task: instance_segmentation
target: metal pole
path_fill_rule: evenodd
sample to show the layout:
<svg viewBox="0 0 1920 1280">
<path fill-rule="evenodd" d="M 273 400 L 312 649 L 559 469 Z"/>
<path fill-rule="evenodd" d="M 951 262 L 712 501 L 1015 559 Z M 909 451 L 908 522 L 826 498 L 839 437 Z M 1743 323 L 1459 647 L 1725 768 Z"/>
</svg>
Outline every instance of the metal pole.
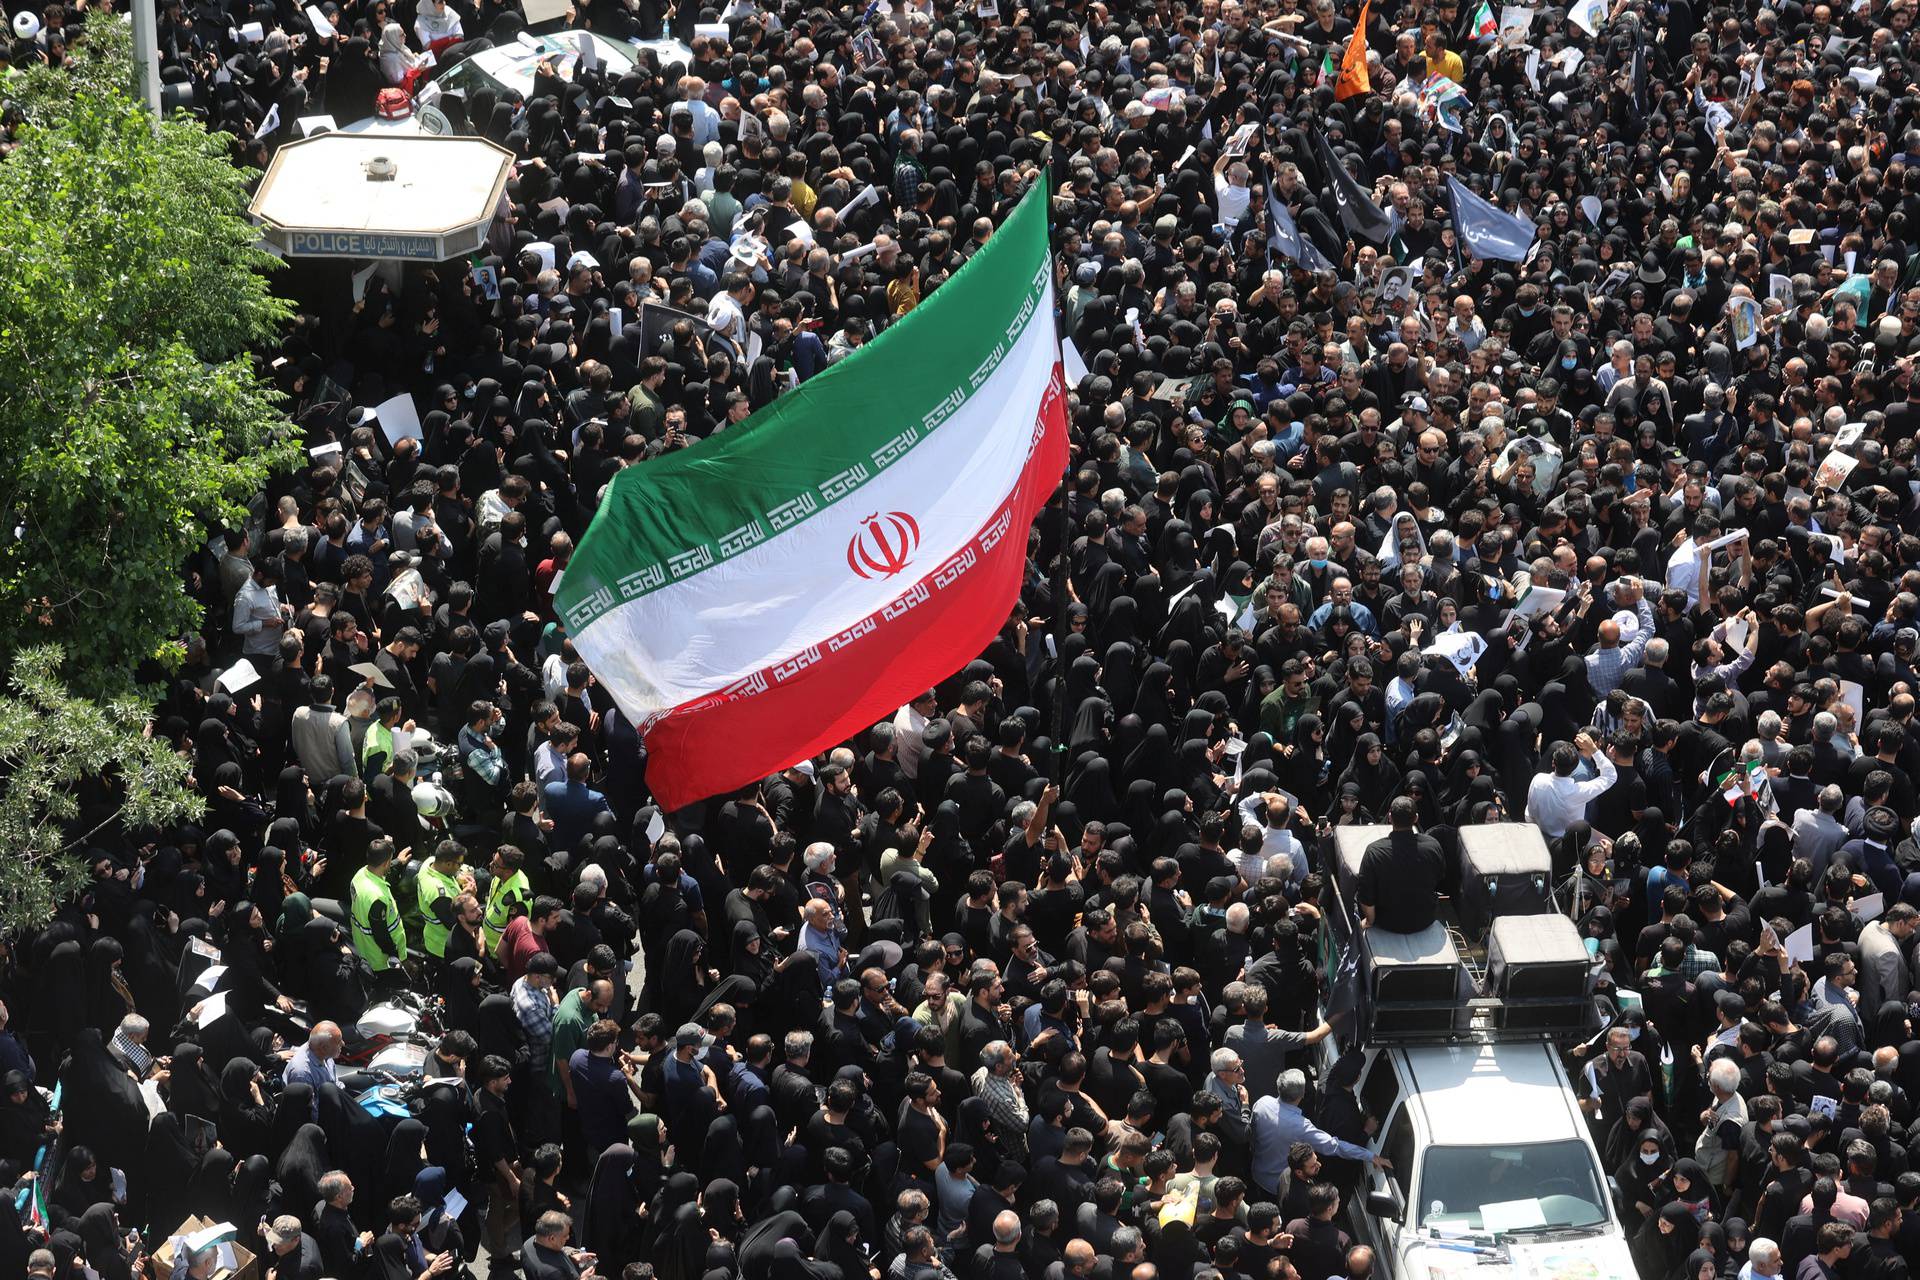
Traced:
<svg viewBox="0 0 1920 1280">
<path fill-rule="evenodd" d="M 158 138 L 161 122 L 161 82 L 156 32 L 157 24 L 155 0 L 132 0 L 132 18 L 135 64 L 138 95 L 151 112 L 153 132 Z"/>
<path fill-rule="evenodd" d="M 1067 431 L 1067 459 L 1063 467 L 1057 497 L 1056 558 L 1052 573 L 1050 593 L 1050 637 L 1053 643 L 1054 692 L 1052 706 L 1052 758 L 1047 771 L 1049 779 L 1063 787 L 1065 782 L 1067 745 L 1065 741 L 1069 709 L 1065 705 L 1067 685 L 1067 667 L 1063 660 L 1069 628 L 1068 617 L 1070 556 L 1073 537 L 1070 506 L 1074 468 L 1071 450 L 1072 425 L 1070 416 Z M 1050 141 L 1043 148 L 1039 181 L 1050 201 L 1051 195 L 1051 169 L 1053 149 Z M 1049 268 L 1051 272 L 1055 249 L 1049 236 Z M 1056 339 L 1056 360 L 1061 346 Z M 1052 320 L 1058 330 L 1058 313 Z M 1051 208 L 1047 224 L 1051 227 Z"/>
<path fill-rule="evenodd" d="M 1068 711 L 1065 702 L 1068 687 L 1066 666 L 1063 661 L 1068 625 L 1069 574 L 1072 534 L 1069 506 L 1073 468 L 1069 441 L 1068 461 L 1063 470 L 1058 493 L 1057 536 L 1057 555 L 1053 570 L 1050 594 L 1050 626 L 1053 643 L 1054 691 L 1052 710 L 1052 762 L 1047 774 L 1051 780 L 1064 786 L 1067 745 L 1065 741 Z"/>
</svg>

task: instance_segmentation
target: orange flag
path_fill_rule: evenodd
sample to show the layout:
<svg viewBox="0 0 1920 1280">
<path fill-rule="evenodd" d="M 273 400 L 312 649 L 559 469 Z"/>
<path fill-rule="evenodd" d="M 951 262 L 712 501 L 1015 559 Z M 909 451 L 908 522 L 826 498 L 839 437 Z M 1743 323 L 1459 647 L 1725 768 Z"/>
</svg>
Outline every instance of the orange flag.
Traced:
<svg viewBox="0 0 1920 1280">
<path fill-rule="evenodd" d="M 1335 100 L 1339 101 L 1371 91 L 1367 62 L 1368 51 L 1366 32 L 1371 0 L 1365 0 L 1346 49 L 1343 54 L 1335 87 Z"/>
</svg>

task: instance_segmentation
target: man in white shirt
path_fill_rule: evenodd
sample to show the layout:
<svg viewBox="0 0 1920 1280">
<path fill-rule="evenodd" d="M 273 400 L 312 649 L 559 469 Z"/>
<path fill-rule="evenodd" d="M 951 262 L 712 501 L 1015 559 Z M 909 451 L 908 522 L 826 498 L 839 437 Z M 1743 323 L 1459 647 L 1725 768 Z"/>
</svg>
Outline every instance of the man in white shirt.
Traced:
<svg viewBox="0 0 1920 1280">
<path fill-rule="evenodd" d="M 707 321 L 714 331 L 734 344 L 741 352 L 746 350 L 747 330 L 745 310 L 755 295 L 756 289 L 750 276 L 731 269 L 725 278 L 723 291 L 715 294 L 709 303 Z"/>
<path fill-rule="evenodd" d="M 938 707 L 933 691 L 929 690 L 898 710 L 893 720 L 896 761 L 905 775 L 912 780 L 917 780 L 918 768 L 925 753 L 925 745 L 922 736 L 930 718 Z"/>
<path fill-rule="evenodd" d="M 1250 203 L 1250 170 L 1243 160 L 1224 153 L 1215 167 L 1216 208 L 1222 225 L 1231 228 L 1244 218 Z"/>
<path fill-rule="evenodd" d="M 1571 747 L 1561 743 L 1551 754 L 1552 772 L 1536 775 L 1529 788 L 1526 807 L 1527 820 L 1537 824 L 1546 838 L 1562 836 L 1574 822 L 1584 819 L 1587 805 L 1612 787 L 1617 777 L 1616 767 L 1598 748 L 1592 737 L 1582 731 Z M 1591 763 L 1597 770 L 1597 776 L 1577 780 L 1573 775 L 1581 763 Z"/>
<path fill-rule="evenodd" d="M 1292 816 L 1292 806 L 1287 797 L 1276 792 L 1250 794 L 1238 803 L 1237 810 L 1244 830 L 1251 827 L 1263 830 L 1263 842 L 1260 850 L 1259 867 L 1241 866 L 1242 876 L 1251 884 L 1262 875 L 1269 873 L 1276 857 L 1284 858 L 1290 868 L 1285 878 L 1290 889 L 1297 887 L 1309 873 L 1309 861 L 1304 849 L 1289 829 Z"/>
<path fill-rule="evenodd" d="M 242 654 L 249 657 L 277 657 L 280 638 L 291 616 L 277 594 L 282 572 L 280 557 L 264 557 L 253 565 L 252 574 L 234 597 L 230 629 L 241 638 Z"/>
<path fill-rule="evenodd" d="M 1702 585 L 1706 577 L 1710 553 L 1704 545 L 1714 537 L 1714 529 L 1711 523 L 1705 520 L 1696 522 L 1689 537 L 1678 546 L 1669 558 L 1666 569 L 1666 585 L 1673 589 L 1687 592 L 1690 607 L 1698 607 Z"/>
</svg>

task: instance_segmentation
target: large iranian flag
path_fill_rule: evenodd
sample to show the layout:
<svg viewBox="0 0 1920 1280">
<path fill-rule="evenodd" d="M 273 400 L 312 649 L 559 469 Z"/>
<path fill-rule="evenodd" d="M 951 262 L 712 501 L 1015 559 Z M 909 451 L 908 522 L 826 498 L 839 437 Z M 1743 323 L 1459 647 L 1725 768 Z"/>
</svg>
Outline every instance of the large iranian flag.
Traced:
<svg viewBox="0 0 1920 1280">
<path fill-rule="evenodd" d="M 1067 459 L 1065 401 L 1054 321 L 1045 191 L 1037 185 L 973 259 L 918 307 L 863 348 L 734 427 L 689 449 L 619 472 L 564 575 L 556 604 L 580 654 L 647 739 L 649 786 L 668 809 L 743 786 L 847 739 L 977 656 L 1002 625 L 1022 583 L 1028 527 L 1059 481 Z"/>
</svg>

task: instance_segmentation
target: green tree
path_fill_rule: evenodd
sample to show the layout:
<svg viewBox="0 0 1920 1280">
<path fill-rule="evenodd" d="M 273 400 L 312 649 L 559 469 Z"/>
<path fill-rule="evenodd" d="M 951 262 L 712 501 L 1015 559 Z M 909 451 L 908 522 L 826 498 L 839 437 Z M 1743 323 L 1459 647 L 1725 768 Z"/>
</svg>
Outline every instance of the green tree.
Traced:
<svg viewBox="0 0 1920 1280">
<path fill-rule="evenodd" d="M 47 921 L 56 905 L 86 884 L 91 874 L 85 851 L 107 831 L 162 826 L 199 817 L 204 805 L 187 785 L 191 761 L 145 733 L 150 707 L 138 695 L 124 694 L 98 702 L 70 694 L 62 677 L 63 652 L 57 645 L 29 648 L 15 657 L 5 693 L 0 693 L 0 901 L 0 928 L 29 929 Z"/>
<path fill-rule="evenodd" d="M 113 695 L 127 687 L 138 664 L 199 624 L 201 609 L 182 585 L 182 564 L 218 527 L 239 523 L 247 501 L 297 457 L 299 442 L 248 352 L 270 341 L 289 312 L 263 274 L 273 265 L 246 214 L 244 175 L 229 160 L 230 140 L 178 115 L 158 130 L 134 96 L 130 38 L 116 16 L 90 19 L 68 68 L 34 68 L 8 86 L 28 118 L 17 145 L 0 169 L 0 386 L 0 653 L 55 642 L 67 653 L 66 676 L 82 694 Z"/>
</svg>

